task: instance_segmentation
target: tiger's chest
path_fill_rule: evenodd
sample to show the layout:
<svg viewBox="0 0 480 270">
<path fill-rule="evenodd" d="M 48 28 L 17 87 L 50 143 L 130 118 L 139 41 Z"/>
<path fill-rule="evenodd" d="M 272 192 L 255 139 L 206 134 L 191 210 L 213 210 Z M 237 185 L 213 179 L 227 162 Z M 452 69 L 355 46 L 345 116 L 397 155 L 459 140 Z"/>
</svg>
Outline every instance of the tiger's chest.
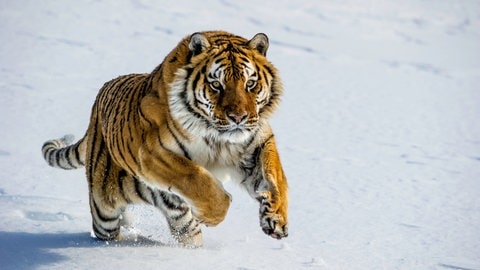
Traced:
<svg viewBox="0 0 480 270">
<path fill-rule="evenodd" d="M 242 161 L 247 155 L 245 147 L 240 144 L 220 143 L 214 143 L 203 139 L 199 139 L 192 142 L 189 146 L 189 154 L 192 160 L 193 161 L 206 169 L 222 182 L 231 181 L 241 181 L 245 177 L 240 165 Z"/>
</svg>

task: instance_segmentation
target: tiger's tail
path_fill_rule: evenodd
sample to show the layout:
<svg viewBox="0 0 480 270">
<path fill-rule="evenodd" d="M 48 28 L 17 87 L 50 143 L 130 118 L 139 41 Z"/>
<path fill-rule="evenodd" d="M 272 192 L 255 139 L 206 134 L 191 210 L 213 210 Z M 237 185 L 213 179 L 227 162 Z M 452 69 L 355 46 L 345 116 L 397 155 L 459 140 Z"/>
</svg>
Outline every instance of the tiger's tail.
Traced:
<svg viewBox="0 0 480 270">
<path fill-rule="evenodd" d="M 85 165 L 86 148 L 84 144 L 85 138 L 80 139 L 77 143 L 73 144 L 72 143 L 74 139 L 74 135 L 65 135 L 64 137 L 57 139 L 50 140 L 44 143 L 42 150 L 43 156 L 46 161 L 50 166 L 67 170 L 80 168 Z"/>
</svg>

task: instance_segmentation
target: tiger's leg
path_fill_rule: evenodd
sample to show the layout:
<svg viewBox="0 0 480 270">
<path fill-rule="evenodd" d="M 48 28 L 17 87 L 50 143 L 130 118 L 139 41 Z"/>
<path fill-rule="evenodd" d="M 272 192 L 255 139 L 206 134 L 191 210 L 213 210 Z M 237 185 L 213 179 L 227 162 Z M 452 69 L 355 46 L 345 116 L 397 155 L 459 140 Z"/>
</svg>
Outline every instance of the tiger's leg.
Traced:
<svg viewBox="0 0 480 270">
<path fill-rule="evenodd" d="M 98 239 L 105 240 L 120 240 L 120 227 L 122 224 L 122 215 L 125 209 L 126 201 L 119 189 L 118 183 L 120 168 L 113 162 L 101 136 L 97 136 L 96 141 L 94 137 L 87 150 L 86 169 L 87 167 L 87 178 L 89 185 L 89 199 L 92 218 L 93 232 Z"/>
<path fill-rule="evenodd" d="M 95 235 L 98 239 L 107 241 L 114 240 L 121 240 L 120 232 L 120 228 L 122 224 L 122 215 L 124 211 L 123 207 L 116 208 L 112 208 L 103 204 L 96 202 L 94 198 L 90 199 L 90 203 L 92 219 L 92 225 L 93 231 Z"/>
<path fill-rule="evenodd" d="M 152 132 L 146 139 L 140 150 L 141 176 L 143 181 L 150 185 L 162 190 L 167 190 L 179 196 L 190 205 L 191 211 L 197 220 L 208 226 L 214 226 L 220 223 L 225 217 L 231 201 L 230 195 L 226 192 L 221 183 L 212 174 L 202 167 L 182 155 L 178 155 L 167 149 L 159 138 L 157 132 Z"/>
<path fill-rule="evenodd" d="M 272 135 L 258 150 L 258 155 L 254 156 L 255 162 L 255 166 L 252 173 L 243 183 L 250 195 L 260 202 L 259 214 L 260 218 L 260 226 L 265 233 L 273 238 L 280 239 L 288 236 L 287 214 L 288 200 L 287 181 L 281 165 L 280 160 L 273 136 Z"/>
<path fill-rule="evenodd" d="M 137 178 L 125 174 L 121 187 L 123 189 L 129 203 L 145 203 L 156 206 L 164 215 L 169 225 L 169 228 L 174 239 L 186 247 L 198 247 L 202 245 L 202 235 L 200 225 L 197 220 L 193 217 L 190 206 L 178 196 L 170 192 L 156 189 L 146 185 L 145 183 Z"/>
<path fill-rule="evenodd" d="M 158 195 L 155 204 L 165 215 L 172 235 L 175 240 L 182 245 L 186 247 L 199 247 L 203 245 L 202 233 L 200 224 L 193 215 L 190 206 L 178 196 L 169 192 L 157 190 Z"/>
</svg>

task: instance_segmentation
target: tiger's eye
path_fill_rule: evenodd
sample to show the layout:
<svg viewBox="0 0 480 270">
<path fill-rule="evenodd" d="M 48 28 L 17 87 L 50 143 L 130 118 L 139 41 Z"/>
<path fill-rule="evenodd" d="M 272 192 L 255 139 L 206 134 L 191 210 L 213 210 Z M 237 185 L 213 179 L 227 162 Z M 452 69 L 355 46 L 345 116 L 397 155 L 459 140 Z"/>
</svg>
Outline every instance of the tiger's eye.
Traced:
<svg viewBox="0 0 480 270">
<path fill-rule="evenodd" d="M 221 90 L 222 85 L 221 84 L 219 81 L 214 81 L 210 83 L 212 88 L 216 90 Z"/>
<path fill-rule="evenodd" d="M 253 88 L 254 86 L 255 88 L 256 82 L 256 81 L 251 79 L 247 81 L 246 84 L 246 85 L 249 90 Z"/>
</svg>

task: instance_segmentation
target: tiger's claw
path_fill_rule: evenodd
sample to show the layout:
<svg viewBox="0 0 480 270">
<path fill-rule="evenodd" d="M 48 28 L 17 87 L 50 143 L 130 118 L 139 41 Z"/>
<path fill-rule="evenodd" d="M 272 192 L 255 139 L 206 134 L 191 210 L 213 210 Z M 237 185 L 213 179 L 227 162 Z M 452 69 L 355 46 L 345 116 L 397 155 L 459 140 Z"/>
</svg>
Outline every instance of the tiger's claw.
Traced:
<svg viewBox="0 0 480 270">
<path fill-rule="evenodd" d="M 261 229 L 262 227 L 263 232 L 271 237 L 279 240 L 288 236 L 288 226 L 284 218 L 281 216 L 277 214 L 265 214 L 265 215 L 261 217 L 260 223 Z"/>
</svg>

